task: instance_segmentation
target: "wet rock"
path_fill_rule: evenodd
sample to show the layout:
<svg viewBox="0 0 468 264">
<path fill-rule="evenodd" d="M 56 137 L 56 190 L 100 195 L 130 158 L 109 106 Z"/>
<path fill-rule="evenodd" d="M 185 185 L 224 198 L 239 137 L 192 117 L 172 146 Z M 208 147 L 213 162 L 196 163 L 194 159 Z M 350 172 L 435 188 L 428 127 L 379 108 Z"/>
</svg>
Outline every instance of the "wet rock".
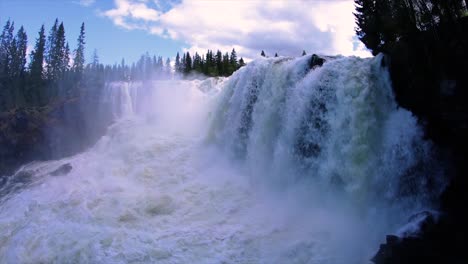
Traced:
<svg viewBox="0 0 468 264">
<path fill-rule="evenodd" d="M 62 165 L 54 171 L 49 174 L 52 176 L 62 176 L 68 174 L 72 169 L 73 168 L 70 163 L 67 163 Z"/>
<path fill-rule="evenodd" d="M 379 252 L 370 260 L 376 264 L 392 264 L 435 263 L 439 264 L 450 263 L 468 263 L 468 256 L 466 253 L 465 245 L 468 243 L 467 238 L 462 234 L 466 233 L 466 227 L 460 230 L 461 221 L 466 224 L 465 220 L 451 218 L 450 215 L 427 211 L 423 211 L 410 217 L 409 223 L 402 228 L 399 232 L 399 236 L 393 235 L 388 235 L 386 239 L 386 243 L 380 245 Z"/>
<path fill-rule="evenodd" d="M 315 69 L 316 67 L 320 67 L 325 63 L 325 59 L 322 58 L 315 54 L 313 54 L 310 59 L 309 64 L 309 68 L 311 69 Z"/>
</svg>

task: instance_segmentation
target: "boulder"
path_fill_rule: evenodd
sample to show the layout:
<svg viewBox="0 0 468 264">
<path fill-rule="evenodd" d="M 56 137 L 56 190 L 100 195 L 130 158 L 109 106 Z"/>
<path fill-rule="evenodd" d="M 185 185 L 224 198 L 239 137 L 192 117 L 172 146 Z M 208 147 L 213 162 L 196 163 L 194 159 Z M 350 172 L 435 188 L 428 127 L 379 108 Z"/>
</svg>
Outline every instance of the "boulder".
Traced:
<svg viewBox="0 0 468 264">
<path fill-rule="evenodd" d="M 326 60 L 322 58 L 315 54 L 313 54 L 310 59 L 309 62 L 309 68 L 311 69 L 315 69 L 315 68 L 323 66 Z"/>
</svg>

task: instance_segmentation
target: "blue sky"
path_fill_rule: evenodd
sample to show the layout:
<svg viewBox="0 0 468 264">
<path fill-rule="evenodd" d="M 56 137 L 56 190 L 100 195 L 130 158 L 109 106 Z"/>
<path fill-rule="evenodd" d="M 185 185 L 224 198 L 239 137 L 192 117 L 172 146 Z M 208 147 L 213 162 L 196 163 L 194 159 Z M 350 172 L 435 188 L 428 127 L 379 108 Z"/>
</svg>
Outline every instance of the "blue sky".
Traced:
<svg viewBox="0 0 468 264">
<path fill-rule="evenodd" d="M 17 30 L 22 24 L 28 32 L 29 46 L 33 47 L 40 26 L 44 23 L 47 33 L 56 18 L 64 22 L 67 40 L 74 49 L 82 21 L 86 23 L 86 43 L 88 61 L 94 49 L 97 49 L 101 61 L 107 64 L 119 62 L 123 58 L 130 62 L 135 61 L 145 52 L 166 57 L 174 57 L 177 51 L 204 52 L 208 49 L 221 49 L 228 52 L 235 47 L 239 55 L 252 60 L 264 49 L 268 55 L 278 52 L 280 55 L 299 56 L 304 48 L 308 53 L 353 55 L 366 56 L 370 55 L 354 38 L 353 0 L 293 0 L 285 1 L 277 0 L 271 1 L 249 0 L 242 1 L 230 0 L 215 1 L 211 0 L 0 0 L 0 23 L 2 28 L 8 18 L 14 21 Z"/>
</svg>

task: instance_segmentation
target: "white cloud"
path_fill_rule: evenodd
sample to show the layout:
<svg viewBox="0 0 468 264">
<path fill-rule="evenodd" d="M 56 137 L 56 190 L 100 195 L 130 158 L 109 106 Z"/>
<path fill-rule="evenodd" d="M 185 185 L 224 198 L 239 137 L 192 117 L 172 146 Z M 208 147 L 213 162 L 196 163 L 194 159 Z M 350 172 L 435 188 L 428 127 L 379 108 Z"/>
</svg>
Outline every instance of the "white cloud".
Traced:
<svg viewBox="0 0 468 264">
<path fill-rule="evenodd" d="M 86 6 L 87 7 L 92 5 L 97 1 L 95 0 L 79 0 L 78 3 L 79 4 L 83 6 Z"/>
<path fill-rule="evenodd" d="M 161 14 L 158 10 L 148 7 L 148 1 L 144 0 L 115 0 L 114 2 L 116 6 L 115 8 L 102 12 L 102 15 L 107 17 L 111 19 L 116 25 L 129 30 L 136 29 L 142 29 L 147 30 L 150 22 L 155 22 L 159 21 L 160 14 Z"/>
<path fill-rule="evenodd" d="M 219 49 L 227 51 L 235 47 L 239 55 L 248 58 L 254 58 L 263 50 L 271 55 L 277 52 L 281 55 L 298 56 L 305 50 L 309 53 L 369 56 L 370 54 L 361 43 L 356 43 L 354 28 L 354 5 L 353 0 L 336 0 L 322 1 L 318 0 L 258 1 L 254 0 L 244 1 L 221 0 L 217 1 L 207 0 L 184 0 L 180 3 L 175 5 L 171 4 L 169 9 L 163 11 L 161 0 L 114 0 L 116 7 L 103 13 L 103 15 L 113 20 L 116 25 L 128 29 L 142 29 L 154 34 L 184 41 L 190 45 L 189 51 L 195 51 L 204 52 L 208 49 Z"/>
</svg>

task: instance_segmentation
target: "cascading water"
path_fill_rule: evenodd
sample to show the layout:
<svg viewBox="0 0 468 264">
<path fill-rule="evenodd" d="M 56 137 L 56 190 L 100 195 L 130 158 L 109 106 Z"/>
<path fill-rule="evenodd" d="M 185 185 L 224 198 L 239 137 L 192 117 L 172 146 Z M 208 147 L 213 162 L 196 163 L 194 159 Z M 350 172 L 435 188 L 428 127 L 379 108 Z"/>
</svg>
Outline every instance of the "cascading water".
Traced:
<svg viewBox="0 0 468 264">
<path fill-rule="evenodd" d="M 118 120 L 94 147 L 83 153 L 60 160 L 24 165 L 0 190 L 0 263 L 348 263 L 366 263 L 386 234 L 393 232 L 403 225 L 411 213 L 430 208 L 432 196 L 442 185 L 431 155 L 431 144 L 422 140 L 422 132 L 411 113 L 396 106 L 391 90 L 388 74 L 381 66 L 381 59 L 331 58 L 321 67 L 310 70 L 310 55 L 296 59 L 278 58 L 257 60 L 242 68 L 227 80 L 208 79 L 204 81 L 164 81 L 142 84 L 109 84 L 103 92 L 102 103 Z M 71 171 L 61 171 L 65 163 L 72 167 Z"/>
</svg>

